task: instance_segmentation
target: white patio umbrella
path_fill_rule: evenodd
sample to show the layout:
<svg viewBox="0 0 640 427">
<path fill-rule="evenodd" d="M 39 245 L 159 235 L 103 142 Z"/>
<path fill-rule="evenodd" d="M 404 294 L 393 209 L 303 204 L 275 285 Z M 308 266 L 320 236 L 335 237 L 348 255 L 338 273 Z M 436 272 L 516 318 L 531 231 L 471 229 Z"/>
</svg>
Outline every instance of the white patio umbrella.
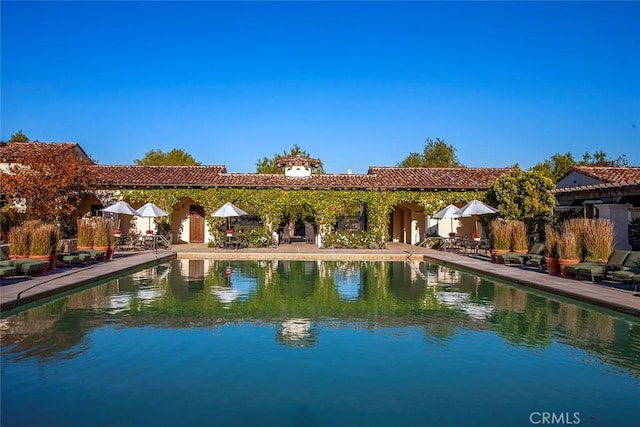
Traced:
<svg viewBox="0 0 640 427">
<path fill-rule="evenodd" d="M 474 215 L 479 215 L 499 213 L 498 210 L 478 200 L 473 200 L 457 211 L 457 215 L 460 217 L 466 217 Z"/>
<path fill-rule="evenodd" d="M 248 213 L 234 205 L 230 202 L 227 202 L 220 208 L 210 215 L 217 217 L 223 217 L 227 219 L 227 229 L 229 229 L 229 218 L 239 216 L 248 215 Z"/>
<path fill-rule="evenodd" d="M 138 215 L 141 217 L 149 217 L 149 222 L 148 229 L 150 229 L 151 218 L 159 217 L 168 216 L 168 213 L 163 210 L 153 203 L 147 203 L 137 210 Z"/>
<path fill-rule="evenodd" d="M 458 217 L 460 216 L 456 213 L 459 211 L 459 208 L 452 204 L 449 204 L 449 205 L 435 214 L 434 214 L 432 218 L 439 219 L 451 218 L 451 229 L 453 232 L 453 219 Z"/>
<path fill-rule="evenodd" d="M 119 201 L 114 204 L 102 209 L 103 212 L 107 212 L 114 213 L 118 214 L 118 229 L 120 229 L 120 219 L 119 214 L 123 214 L 135 216 L 140 216 L 136 210 L 132 208 L 129 204 L 124 201 Z"/>
<path fill-rule="evenodd" d="M 467 217 L 475 215 L 480 215 L 500 213 L 497 209 L 490 206 L 478 200 L 473 200 L 458 210 L 457 215 L 460 217 Z M 475 229 L 477 234 L 477 219 L 475 222 Z"/>
</svg>

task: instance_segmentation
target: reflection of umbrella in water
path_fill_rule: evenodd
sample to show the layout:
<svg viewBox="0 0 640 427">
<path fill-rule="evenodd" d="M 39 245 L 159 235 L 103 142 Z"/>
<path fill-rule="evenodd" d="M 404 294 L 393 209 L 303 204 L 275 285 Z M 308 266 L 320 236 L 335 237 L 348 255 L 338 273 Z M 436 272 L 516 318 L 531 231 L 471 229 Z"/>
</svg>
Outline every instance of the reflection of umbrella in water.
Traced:
<svg viewBox="0 0 640 427">
<path fill-rule="evenodd" d="M 159 217 L 168 216 L 168 213 L 163 210 L 153 203 L 149 202 L 137 210 L 137 214 L 141 217 L 149 217 L 149 224 L 148 229 L 152 229 L 150 223 L 152 218 Z"/>
<path fill-rule="evenodd" d="M 435 214 L 431 217 L 440 220 L 438 219 L 450 218 L 451 220 L 451 230 L 453 233 L 453 219 L 459 217 L 458 213 L 459 209 L 459 208 L 452 204 L 450 204 Z"/>
<path fill-rule="evenodd" d="M 123 214 L 135 216 L 140 216 L 138 212 L 134 209 L 127 203 L 123 201 L 119 201 L 112 205 L 102 209 L 103 212 L 107 212 L 119 214 Z M 118 229 L 120 229 L 120 218 L 118 215 Z"/>
<path fill-rule="evenodd" d="M 475 215 L 479 215 L 492 214 L 499 213 L 499 211 L 493 207 L 489 206 L 478 200 L 473 200 L 456 212 L 459 217 L 467 217 Z M 477 220 L 476 222 L 476 234 L 477 232 Z"/>
<path fill-rule="evenodd" d="M 230 222 L 229 218 L 234 217 L 240 216 L 247 215 L 247 212 L 237 207 L 230 202 L 227 202 L 220 208 L 213 213 L 212 212 L 212 216 L 217 217 L 223 217 L 227 219 L 227 229 L 231 228 L 230 227 Z"/>
</svg>

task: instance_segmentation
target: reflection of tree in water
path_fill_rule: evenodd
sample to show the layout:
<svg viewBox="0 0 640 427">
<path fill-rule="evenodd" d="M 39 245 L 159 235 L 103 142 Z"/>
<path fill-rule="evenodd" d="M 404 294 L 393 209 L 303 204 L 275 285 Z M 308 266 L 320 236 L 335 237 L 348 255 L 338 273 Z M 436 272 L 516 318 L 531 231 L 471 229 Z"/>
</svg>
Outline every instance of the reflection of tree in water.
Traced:
<svg viewBox="0 0 640 427">
<path fill-rule="evenodd" d="M 640 369 L 630 355 L 637 354 L 640 348 L 640 328 L 637 323 L 616 319 L 604 313 L 548 298 L 513 286 L 497 284 L 475 276 L 455 271 L 451 274 L 439 266 L 420 263 L 416 266 L 401 262 L 301 261 L 224 261 L 206 260 L 191 268 L 187 260 L 177 260 L 169 266 L 161 266 L 138 276 L 127 276 L 101 286 L 97 286 L 5 319 L 2 324 L 9 328 L 2 335 L 3 352 L 22 353 L 20 357 L 68 357 L 83 351 L 87 334 L 106 323 L 118 327 L 152 326 L 171 328 L 211 327 L 239 321 L 273 324 L 278 342 L 295 344 L 297 335 L 304 345 L 316 345 L 319 328 L 329 320 L 360 323 L 371 330 L 390 327 L 419 326 L 424 332 L 426 341 L 442 344 L 457 334 L 457 329 L 492 330 L 510 343 L 530 348 L 547 348 L 555 338 L 582 349 L 600 358 L 638 373 Z M 494 309 L 487 317 L 476 318 L 458 306 L 449 306 L 437 297 L 442 293 L 466 296 L 464 303 Z M 341 295 L 335 281 L 336 276 L 359 282 L 352 289 L 354 295 Z M 251 282 L 251 292 L 235 287 L 240 279 Z M 213 290 L 235 291 L 234 298 L 221 298 Z M 301 325 L 296 319 L 305 319 L 309 335 L 299 334 Z M 153 291 L 146 300 L 140 291 Z M 200 284 L 196 287 L 190 285 L 194 280 Z"/>
</svg>

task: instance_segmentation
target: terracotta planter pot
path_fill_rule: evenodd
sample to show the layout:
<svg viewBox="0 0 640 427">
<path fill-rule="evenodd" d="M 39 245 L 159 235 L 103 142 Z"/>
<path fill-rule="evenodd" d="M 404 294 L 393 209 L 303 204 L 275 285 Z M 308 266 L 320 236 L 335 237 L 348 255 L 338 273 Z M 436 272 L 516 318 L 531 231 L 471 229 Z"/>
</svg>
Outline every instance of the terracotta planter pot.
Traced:
<svg viewBox="0 0 640 427">
<path fill-rule="evenodd" d="M 77 250 L 93 249 L 92 248 L 94 247 L 90 246 L 77 246 Z"/>
<path fill-rule="evenodd" d="M 560 275 L 561 271 L 560 266 L 558 260 L 558 258 L 555 258 L 545 257 L 546 267 L 547 265 L 547 271 L 549 275 L 556 276 Z"/>
<path fill-rule="evenodd" d="M 508 250 L 498 249 L 494 249 L 492 252 L 492 261 L 499 264 L 504 264 L 504 260 L 499 256 L 511 252 Z"/>
<path fill-rule="evenodd" d="M 527 254 L 528 252 L 528 250 L 526 249 L 514 249 L 514 252 L 521 254 Z"/>
<path fill-rule="evenodd" d="M 56 268 L 57 260 L 58 257 L 57 254 L 51 254 L 49 257 L 49 263 L 50 261 L 49 270 L 53 270 Z"/>
<path fill-rule="evenodd" d="M 560 258 L 558 261 L 562 277 L 572 277 L 565 271 L 564 267 L 567 265 L 572 265 L 580 263 L 580 259 L 565 259 Z"/>
<path fill-rule="evenodd" d="M 24 254 L 22 255 L 9 255 L 10 259 L 22 259 L 29 258 L 29 256 L 28 254 Z"/>
</svg>

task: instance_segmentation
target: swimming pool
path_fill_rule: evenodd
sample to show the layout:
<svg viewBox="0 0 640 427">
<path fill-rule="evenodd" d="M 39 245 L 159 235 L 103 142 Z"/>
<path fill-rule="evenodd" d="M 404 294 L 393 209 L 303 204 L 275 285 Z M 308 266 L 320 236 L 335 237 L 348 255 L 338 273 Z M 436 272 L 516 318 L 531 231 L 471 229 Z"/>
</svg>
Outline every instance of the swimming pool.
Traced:
<svg viewBox="0 0 640 427">
<path fill-rule="evenodd" d="M 157 266 L 37 306 L 2 316 L 2 426 L 175 425 L 434 426 L 571 424 L 609 426 L 637 425 L 637 401 L 640 388 L 640 323 L 635 319 L 432 264 L 415 262 L 225 261 L 182 259 Z"/>
</svg>

